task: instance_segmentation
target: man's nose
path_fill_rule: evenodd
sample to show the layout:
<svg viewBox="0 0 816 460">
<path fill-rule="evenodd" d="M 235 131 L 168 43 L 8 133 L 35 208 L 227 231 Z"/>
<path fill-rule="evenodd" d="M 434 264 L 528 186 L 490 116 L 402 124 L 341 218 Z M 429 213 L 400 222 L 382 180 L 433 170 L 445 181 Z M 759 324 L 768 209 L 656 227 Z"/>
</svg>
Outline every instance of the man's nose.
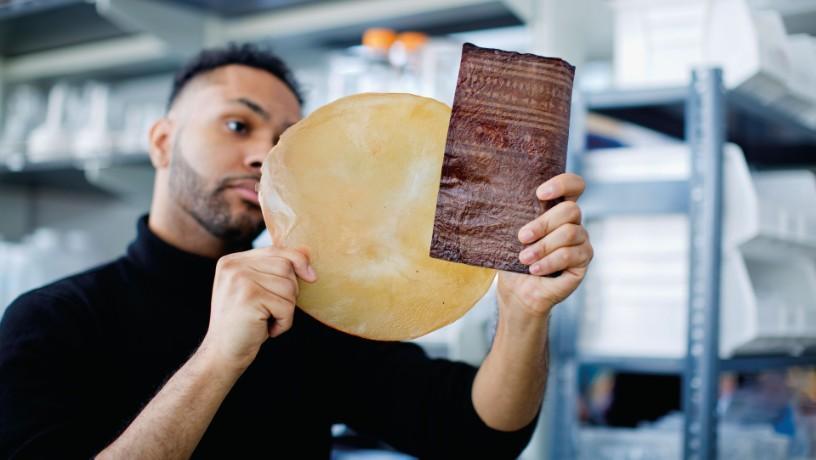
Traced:
<svg viewBox="0 0 816 460">
<path fill-rule="evenodd" d="M 259 170 L 261 167 L 264 159 L 266 155 L 266 151 L 259 149 L 247 154 L 244 162 L 245 166 L 251 169 L 255 170 Z"/>
</svg>

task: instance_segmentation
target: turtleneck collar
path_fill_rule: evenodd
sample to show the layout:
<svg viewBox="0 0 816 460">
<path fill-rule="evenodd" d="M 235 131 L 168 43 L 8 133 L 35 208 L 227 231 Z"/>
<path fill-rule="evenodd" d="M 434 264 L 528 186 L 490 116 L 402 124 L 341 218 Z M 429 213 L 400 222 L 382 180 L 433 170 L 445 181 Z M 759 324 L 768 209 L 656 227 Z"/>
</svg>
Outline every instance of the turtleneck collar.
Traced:
<svg viewBox="0 0 816 460">
<path fill-rule="evenodd" d="M 148 225 L 148 215 L 143 215 L 137 222 L 137 237 L 129 246 L 127 252 L 127 258 L 151 275 L 167 280 L 171 280 L 177 283 L 187 280 L 193 283 L 205 282 L 210 285 L 214 276 L 217 259 L 194 254 L 182 250 L 166 242 L 151 231 Z M 251 249 L 251 244 L 241 250 Z"/>
</svg>

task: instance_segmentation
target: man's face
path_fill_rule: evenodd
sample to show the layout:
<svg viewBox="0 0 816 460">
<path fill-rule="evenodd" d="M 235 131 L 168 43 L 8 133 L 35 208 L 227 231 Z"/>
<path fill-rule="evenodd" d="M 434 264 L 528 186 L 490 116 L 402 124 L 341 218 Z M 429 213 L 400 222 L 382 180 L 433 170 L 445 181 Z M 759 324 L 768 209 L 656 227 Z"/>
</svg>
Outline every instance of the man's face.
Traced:
<svg viewBox="0 0 816 460">
<path fill-rule="evenodd" d="M 231 244 L 245 243 L 255 238 L 263 228 L 263 220 L 256 191 L 263 159 L 285 130 L 300 119 L 300 106 L 294 94 L 282 81 L 265 71 L 245 66 L 231 65 L 216 69 L 191 81 L 178 98 L 170 114 L 175 123 L 171 138 L 172 152 L 169 168 L 169 191 L 173 200 L 211 234 Z"/>
</svg>

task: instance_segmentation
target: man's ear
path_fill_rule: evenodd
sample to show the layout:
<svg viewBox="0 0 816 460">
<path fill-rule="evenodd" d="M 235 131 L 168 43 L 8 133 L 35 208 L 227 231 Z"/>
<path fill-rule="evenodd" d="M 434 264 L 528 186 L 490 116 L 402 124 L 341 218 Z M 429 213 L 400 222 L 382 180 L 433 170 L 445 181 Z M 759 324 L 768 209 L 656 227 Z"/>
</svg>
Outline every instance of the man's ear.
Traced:
<svg viewBox="0 0 816 460">
<path fill-rule="evenodd" d="M 170 163 L 172 151 L 172 135 L 174 122 L 165 116 L 157 120 L 151 127 L 149 131 L 149 155 L 154 168 L 158 170 L 166 168 Z"/>
</svg>

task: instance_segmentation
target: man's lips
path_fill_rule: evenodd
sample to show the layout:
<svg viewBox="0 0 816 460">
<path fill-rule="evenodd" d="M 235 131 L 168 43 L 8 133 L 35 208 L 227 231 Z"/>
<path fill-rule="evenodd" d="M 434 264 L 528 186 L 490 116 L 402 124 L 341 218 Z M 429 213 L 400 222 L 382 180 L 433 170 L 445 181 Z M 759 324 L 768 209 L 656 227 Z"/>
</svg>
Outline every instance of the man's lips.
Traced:
<svg viewBox="0 0 816 460">
<path fill-rule="evenodd" d="M 228 188 L 233 190 L 242 198 L 256 205 L 259 205 L 258 192 L 257 194 L 256 187 L 259 181 L 250 179 L 245 179 L 231 182 L 228 187 Z"/>
</svg>

